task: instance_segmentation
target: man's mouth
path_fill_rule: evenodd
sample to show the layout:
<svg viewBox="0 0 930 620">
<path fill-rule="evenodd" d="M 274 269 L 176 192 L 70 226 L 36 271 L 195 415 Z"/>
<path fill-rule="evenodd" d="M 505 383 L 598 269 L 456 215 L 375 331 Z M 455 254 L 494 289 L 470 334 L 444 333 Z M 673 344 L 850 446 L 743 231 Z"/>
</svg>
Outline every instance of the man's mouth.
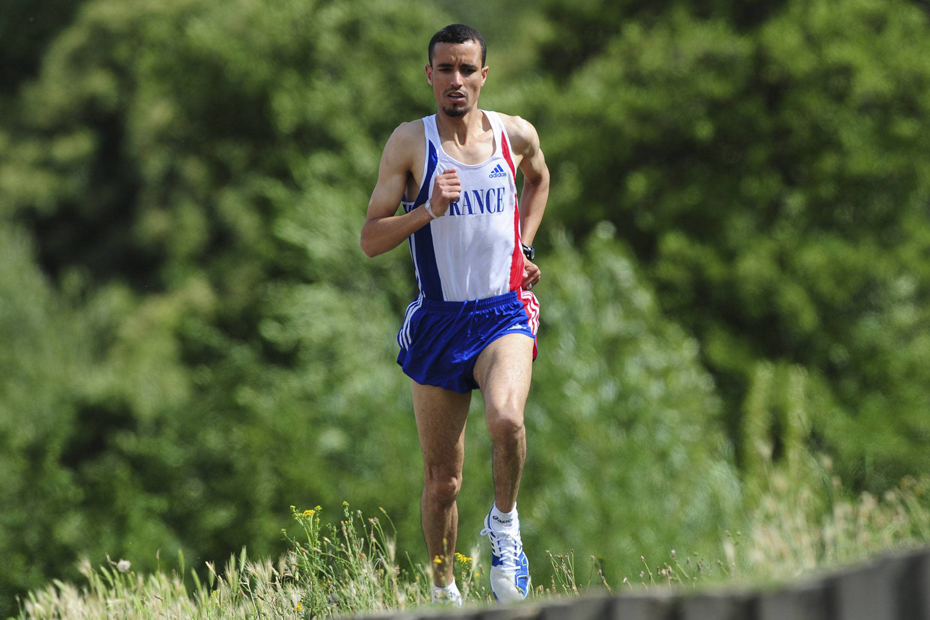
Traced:
<svg viewBox="0 0 930 620">
<path fill-rule="evenodd" d="M 466 96 L 462 93 L 455 92 L 447 93 L 447 97 L 451 100 L 455 102 L 464 101 Z"/>
</svg>

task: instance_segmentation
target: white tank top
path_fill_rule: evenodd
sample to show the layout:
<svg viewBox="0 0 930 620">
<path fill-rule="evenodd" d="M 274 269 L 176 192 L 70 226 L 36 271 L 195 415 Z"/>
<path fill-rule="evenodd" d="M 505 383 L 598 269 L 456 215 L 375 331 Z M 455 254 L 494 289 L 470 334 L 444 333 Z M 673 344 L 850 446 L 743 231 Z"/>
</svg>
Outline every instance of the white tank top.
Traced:
<svg viewBox="0 0 930 620">
<path fill-rule="evenodd" d="M 494 136 L 494 152 L 486 162 L 479 164 L 464 164 L 453 159 L 443 151 L 434 115 L 424 118 L 426 157 L 420 190 L 415 200 L 402 202 L 407 213 L 428 201 L 434 188 L 434 176 L 450 168 L 456 168 L 462 189 L 459 201 L 450 204 L 445 215 L 434 220 L 411 235 L 408 240 L 421 295 L 428 299 L 450 301 L 468 301 L 497 296 L 520 288 L 523 275 L 523 257 L 521 243 L 519 211 L 517 202 L 515 172 L 509 139 L 498 115 L 490 111 L 482 111 L 490 122 Z"/>
</svg>

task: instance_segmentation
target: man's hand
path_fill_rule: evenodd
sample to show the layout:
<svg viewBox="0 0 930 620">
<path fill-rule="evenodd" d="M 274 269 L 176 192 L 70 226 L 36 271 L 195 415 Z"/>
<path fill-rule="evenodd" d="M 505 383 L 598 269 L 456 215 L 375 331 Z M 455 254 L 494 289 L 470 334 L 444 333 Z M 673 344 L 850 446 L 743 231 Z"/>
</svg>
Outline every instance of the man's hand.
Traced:
<svg viewBox="0 0 930 620">
<path fill-rule="evenodd" d="M 446 212 L 450 203 L 458 201 L 461 193 L 461 184 L 455 168 L 451 168 L 436 176 L 430 203 L 433 213 L 438 217 L 443 216 Z"/>
<path fill-rule="evenodd" d="M 535 284 L 539 282 L 541 274 L 539 267 L 527 259 L 524 259 L 523 279 L 522 288 L 526 290 L 531 290 Z"/>
</svg>

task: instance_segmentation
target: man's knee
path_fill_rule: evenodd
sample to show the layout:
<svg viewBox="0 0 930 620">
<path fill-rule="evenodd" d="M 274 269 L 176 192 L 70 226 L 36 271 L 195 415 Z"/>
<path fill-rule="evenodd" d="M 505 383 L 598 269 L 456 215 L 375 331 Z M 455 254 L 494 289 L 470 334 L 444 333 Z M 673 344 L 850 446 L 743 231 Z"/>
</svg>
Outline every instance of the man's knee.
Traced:
<svg viewBox="0 0 930 620">
<path fill-rule="evenodd" d="M 524 432 L 524 415 L 523 408 L 513 404 L 507 404 L 495 405 L 489 404 L 486 413 L 488 426 L 491 437 L 495 441 L 507 441 L 519 438 Z"/>
<path fill-rule="evenodd" d="M 425 492 L 432 504 L 441 509 L 446 507 L 454 503 L 459 493 L 461 487 L 462 479 L 461 473 L 451 472 L 447 469 L 442 467 L 427 467 L 425 474 Z"/>
</svg>

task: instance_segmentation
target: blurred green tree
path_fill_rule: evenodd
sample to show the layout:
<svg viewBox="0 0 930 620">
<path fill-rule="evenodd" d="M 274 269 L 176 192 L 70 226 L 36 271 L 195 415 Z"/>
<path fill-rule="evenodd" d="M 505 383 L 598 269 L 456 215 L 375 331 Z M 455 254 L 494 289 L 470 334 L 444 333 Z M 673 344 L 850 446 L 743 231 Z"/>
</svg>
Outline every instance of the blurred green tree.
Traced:
<svg viewBox="0 0 930 620">
<path fill-rule="evenodd" d="M 429 35 L 448 22 L 467 19 L 507 42 L 491 41 L 489 60 L 496 69 L 483 95 L 483 106 L 529 117 L 539 129 L 554 177 L 550 209 L 540 242 L 543 268 L 541 353 L 527 422 L 532 438 L 523 498 L 531 553 L 573 548 L 604 557 L 609 573 L 637 572 L 638 556 L 717 545 L 721 527 L 737 523 L 746 495 L 733 471 L 737 460 L 752 481 L 771 456 L 796 476 L 817 474 L 809 451 L 827 451 L 861 488 L 882 489 L 904 474 L 930 470 L 928 289 L 930 61 L 927 16 L 919 5 L 898 0 L 722 2 L 521 3 L 511 20 L 492 19 L 492 6 L 381 1 L 170 0 L 146 7 L 124 0 L 88 0 L 79 4 L 13 4 L 0 23 L 0 52 L 16 61 L 0 103 L 0 496 L 0 515 L 0 614 L 14 609 L 10 596 L 68 572 L 78 554 L 124 556 L 144 571 L 183 552 L 197 566 L 247 545 L 255 556 L 279 552 L 289 504 L 337 507 L 344 499 L 372 514 L 382 505 L 395 520 L 403 549 L 419 555 L 420 462 L 407 382 L 394 363 L 394 335 L 415 286 L 404 248 L 370 262 L 358 249 L 358 234 L 383 145 L 398 122 L 429 114 L 435 106 L 422 74 Z M 468 429 L 469 456 L 462 498 L 463 545 L 488 508 L 490 447 L 480 419 Z M 15 20 L 42 6 L 57 15 L 33 38 Z"/>
<path fill-rule="evenodd" d="M 660 20 L 631 19 L 622 23 L 616 36 L 572 72 L 564 87 L 543 82 L 527 102 L 542 119 L 554 174 L 553 213 L 579 234 L 606 218 L 615 223 L 655 281 L 663 308 L 700 339 L 702 358 L 715 375 L 725 403 L 724 422 L 744 464 L 743 415 L 758 363 L 797 364 L 828 392 L 815 399 L 828 405 L 812 421 L 807 446 L 840 455 L 839 469 L 860 489 L 883 490 L 906 474 L 930 469 L 927 365 L 920 363 L 930 351 L 927 313 L 930 170 L 924 154 L 930 146 L 930 43 L 927 14 L 911 2 L 845 1 L 791 2 L 748 30 L 735 17 L 703 17 L 677 3 Z"/>
<path fill-rule="evenodd" d="M 377 313 L 383 339 L 412 287 L 397 274 L 399 255 L 371 265 L 358 249 L 357 235 L 381 146 L 399 118 L 426 114 L 431 94 L 421 86 L 421 65 L 437 13 L 425 9 L 411 16 L 404 3 L 216 2 L 180 0 L 149 6 L 100 0 L 88 3 L 47 50 L 38 79 L 22 88 L 18 123 L 0 131 L 0 221 L 11 222 L 33 240 L 11 265 L 33 265 L 34 284 L 82 330 L 60 342 L 79 378 L 46 370 L 31 389 L 64 399 L 33 405 L 55 424 L 52 439 L 36 433 L 19 438 L 9 456 L 16 462 L 35 452 L 49 470 L 13 469 L 8 490 L 22 506 L 40 509 L 49 520 L 31 520 L 14 510 L 0 517 L 5 530 L 0 586 L 10 612 L 9 594 L 68 571 L 78 552 L 129 556 L 141 569 L 154 567 L 157 550 L 170 559 L 181 549 L 198 564 L 247 544 L 256 555 L 278 550 L 289 503 L 343 500 L 350 488 L 334 474 L 351 454 L 352 420 L 365 420 L 372 407 L 344 414 L 328 405 L 350 406 L 336 379 L 317 381 L 314 373 L 349 355 L 334 346 L 339 333 L 316 332 L 310 353 L 296 349 L 274 325 L 280 305 L 302 297 L 340 323 L 358 298 L 364 311 Z M 52 341 L 70 324 L 36 306 L 34 320 Z M 16 428 L 32 410 L 3 395 L 3 427 Z M 21 348 L 10 351 L 9 365 L 44 367 L 44 359 Z M 363 429 L 374 436 L 391 436 L 392 420 L 382 415 Z M 69 502 L 60 502 L 47 486 L 59 478 L 67 481 Z M 15 332 L 28 306 L 5 316 L 3 329 Z M 67 536 L 50 537 L 56 519 L 64 520 Z M 373 350 L 366 341 L 342 343 L 365 354 Z M 8 278 L 4 292 L 12 296 L 21 284 Z M 366 398 L 382 406 L 383 397 L 373 390 Z M 302 355 L 318 361 L 309 369 L 300 364 Z M 355 382 L 369 376 L 352 365 Z M 371 478 L 379 469 L 359 466 Z"/>
<path fill-rule="evenodd" d="M 0 13 L 0 125 L 10 125 L 15 107 L 18 87 L 35 76 L 38 70 L 46 48 L 59 32 L 69 25 L 84 0 L 6 0 Z"/>
</svg>

